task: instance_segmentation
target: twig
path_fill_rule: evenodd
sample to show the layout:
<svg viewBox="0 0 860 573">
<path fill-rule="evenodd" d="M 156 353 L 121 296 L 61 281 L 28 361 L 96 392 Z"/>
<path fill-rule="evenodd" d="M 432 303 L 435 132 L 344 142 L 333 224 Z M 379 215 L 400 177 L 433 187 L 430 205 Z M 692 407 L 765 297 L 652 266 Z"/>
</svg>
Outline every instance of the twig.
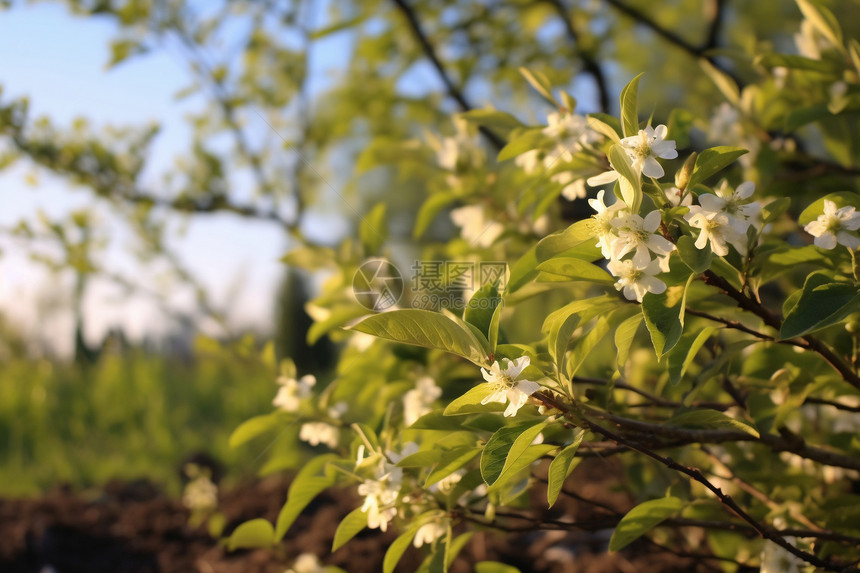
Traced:
<svg viewBox="0 0 860 573">
<path fill-rule="evenodd" d="M 563 0 L 544 0 L 553 7 L 564 25 L 567 34 L 575 45 L 576 54 L 581 61 L 585 72 L 592 76 L 596 85 L 598 93 L 598 99 L 600 110 L 605 113 L 609 112 L 610 106 L 609 91 L 604 71 L 597 60 L 589 53 L 579 47 L 579 35 L 573 25 L 569 12 L 563 3 Z"/>
<path fill-rule="evenodd" d="M 406 0 L 392 0 L 397 7 L 405 17 L 414 36 L 425 55 L 431 62 L 445 86 L 449 96 L 456 101 L 462 111 L 469 111 L 474 108 L 468 101 L 461 89 L 457 87 L 439 58 L 434 47 L 423 30 L 415 12 Z M 480 131 L 494 146 L 498 150 L 505 146 L 506 142 L 491 130 L 481 126 Z"/>
<path fill-rule="evenodd" d="M 666 467 L 683 474 L 702 485 L 714 494 L 721 503 L 750 526 L 762 537 L 775 543 L 793 555 L 807 562 L 830 571 L 842 572 L 845 566 L 828 560 L 822 559 L 815 555 L 799 549 L 790 543 L 775 530 L 758 522 L 736 503 L 732 497 L 725 494 L 707 479 L 698 469 L 682 465 L 676 462 L 671 458 L 665 457 L 637 443 L 620 436 L 583 416 L 574 414 L 570 409 L 550 395 L 542 392 L 532 395 L 546 405 L 563 412 L 568 419 L 578 425 L 640 453 L 660 463 Z"/>
</svg>

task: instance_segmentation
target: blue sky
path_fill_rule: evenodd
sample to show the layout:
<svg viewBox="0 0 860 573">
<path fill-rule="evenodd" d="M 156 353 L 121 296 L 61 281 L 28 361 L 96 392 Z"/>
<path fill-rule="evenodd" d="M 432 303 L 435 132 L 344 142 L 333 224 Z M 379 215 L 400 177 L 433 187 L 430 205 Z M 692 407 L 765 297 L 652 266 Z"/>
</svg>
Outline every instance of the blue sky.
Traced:
<svg viewBox="0 0 860 573">
<path fill-rule="evenodd" d="M 106 125 L 141 125 L 153 120 L 163 126 L 155 145 L 150 174 L 155 181 L 159 171 L 187 148 L 188 134 L 182 115 L 200 103 L 193 98 L 177 102 L 173 95 L 189 82 L 179 57 L 167 51 L 141 57 L 109 70 L 105 66 L 109 56 L 108 45 L 116 30 L 107 19 L 75 17 L 55 3 L 26 4 L 0 14 L 0 79 L 4 101 L 19 96 L 29 95 L 33 116 L 46 115 L 60 125 L 68 125 L 77 115 L 89 118 L 95 127 Z M 288 248 L 281 231 L 273 226 L 249 223 L 228 214 L 189 219 L 174 244 L 185 261 L 210 290 L 217 304 L 228 306 L 235 326 L 268 326 L 274 289 L 284 270 L 278 259 Z M 21 243 L 0 239 L 0 308 L 34 335 L 46 336 L 47 332 L 61 332 L 52 342 L 61 350 L 68 350 L 69 314 L 46 312 L 51 305 L 64 303 L 62 291 L 46 273 L 30 263 Z M 54 218 L 75 209 L 91 207 L 89 194 L 59 179 L 40 174 L 34 187 L 24 181 L 30 169 L 20 162 L 16 167 L 0 172 L 0 227 L 12 226 L 21 218 L 32 220 L 40 209 Z M 154 319 L 156 308 L 144 299 L 130 301 L 103 285 L 96 285 L 86 302 L 89 338 L 98 339 L 108 327 L 120 326 L 133 336 L 162 332 L 167 323 Z M 112 245 L 108 253 L 112 266 L 135 274 L 141 272 L 125 251 L 129 240 L 121 226 L 108 220 Z M 348 54 L 343 36 L 314 56 L 321 85 L 332 67 L 337 65 L 335 54 Z M 179 293 L 172 302 L 180 307 L 191 305 L 188 294 Z M 140 280 L 156 280 L 143 275 Z"/>
</svg>

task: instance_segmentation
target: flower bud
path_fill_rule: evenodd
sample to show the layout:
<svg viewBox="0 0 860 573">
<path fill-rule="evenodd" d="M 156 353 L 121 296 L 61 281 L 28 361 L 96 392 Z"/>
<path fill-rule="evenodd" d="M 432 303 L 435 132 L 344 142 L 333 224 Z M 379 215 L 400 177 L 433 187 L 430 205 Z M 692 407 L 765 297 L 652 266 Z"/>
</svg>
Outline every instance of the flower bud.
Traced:
<svg viewBox="0 0 860 573">
<path fill-rule="evenodd" d="M 675 174 L 675 185 L 679 190 L 684 191 L 689 183 L 695 164 L 697 157 L 697 153 L 693 152 L 688 158 L 681 169 Z"/>
</svg>

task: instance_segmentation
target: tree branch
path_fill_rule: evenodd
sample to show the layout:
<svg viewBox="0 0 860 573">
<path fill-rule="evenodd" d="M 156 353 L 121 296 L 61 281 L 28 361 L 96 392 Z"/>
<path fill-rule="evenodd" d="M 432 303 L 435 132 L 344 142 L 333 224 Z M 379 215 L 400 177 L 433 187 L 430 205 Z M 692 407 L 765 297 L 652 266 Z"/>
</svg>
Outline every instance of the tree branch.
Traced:
<svg viewBox="0 0 860 573">
<path fill-rule="evenodd" d="M 775 543 L 793 555 L 807 562 L 830 571 L 840 572 L 846 569 L 844 565 L 820 558 L 815 555 L 799 549 L 790 543 L 776 530 L 758 522 L 736 503 L 732 497 L 725 494 L 702 474 L 700 470 L 679 464 L 671 458 L 665 457 L 648 448 L 615 433 L 580 414 L 575 414 L 564 404 L 545 392 L 540 392 L 532 395 L 545 405 L 561 411 L 569 421 L 650 458 L 670 469 L 678 472 L 699 483 L 714 494 L 724 506 L 748 524 L 758 535 Z"/>
<path fill-rule="evenodd" d="M 770 311 L 762 306 L 759 302 L 747 296 L 733 287 L 727 280 L 709 270 L 704 273 L 705 283 L 716 287 L 735 301 L 740 308 L 754 314 L 763 320 L 765 324 L 778 332 L 782 324 L 780 319 Z M 810 335 L 800 337 L 801 342 L 795 345 L 814 351 L 827 361 L 842 377 L 845 381 L 860 390 L 860 376 L 821 341 Z"/>
<path fill-rule="evenodd" d="M 712 20 L 708 40 L 701 46 L 695 46 L 674 32 L 665 28 L 639 10 L 619 0 L 605 0 L 609 5 L 638 23 L 652 30 L 656 35 L 695 58 L 705 59 L 730 77 L 739 87 L 744 85 L 732 71 L 727 69 L 715 58 L 707 53 L 714 46 L 710 46 L 710 34 L 713 32 L 715 39 L 720 27 L 715 28 Z"/>
<path fill-rule="evenodd" d="M 604 72 L 598 61 L 590 54 L 579 47 L 579 35 L 572 23 L 569 13 L 562 0 L 544 0 L 553 7 L 564 25 L 566 33 L 576 46 L 575 50 L 577 55 L 581 61 L 585 72 L 592 76 L 597 87 L 599 108 L 603 113 L 608 113 L 610 108 L 609 90 Z"/>
<path fill-rule="evenodd" d="M 456 101 L 462 112 L 470 111 L 473 107 L 468 101 L 460 88 L 456 86 L 453 80 L 447 72 L 443 64 L 439 58 L 434 47 L 423 30 L 415 12 L 406 0 L 392 0 L 406 19 L 415 38 L 421 47 L 424 54 L 431 62 L 445 86 L 449 96 Z M 498 150 L 504 147 L 506 142 L 492 131 L 482 126 L 480 131 L 492 144 Z"/>
</svg>

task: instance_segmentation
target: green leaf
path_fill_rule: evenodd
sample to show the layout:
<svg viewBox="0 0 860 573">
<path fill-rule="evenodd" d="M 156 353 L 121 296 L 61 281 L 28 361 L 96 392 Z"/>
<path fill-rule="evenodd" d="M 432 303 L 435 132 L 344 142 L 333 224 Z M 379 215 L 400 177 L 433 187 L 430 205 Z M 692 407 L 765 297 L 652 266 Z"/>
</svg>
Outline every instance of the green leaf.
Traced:
<svg viewBox="0 0 860 573">
<path fill-rule="evenodd" d="M 618 119 L 611 115 L 603 113 L 593 113 L 587 114 L 588 122 L 588 126 L 595 131 L 607 137 L 615 143 L 619 143 L 622 135 L 622 126 Z"/>
<path fill-rule="evenodd" d="M 857 312 L 860 304 L 860 288 L 854 284 L 831 282 L 820 284 L 823 277 L 820 273 L 815 273 L 809 277 L 805 283 L 800 298 L 785 318 L 779 333 L 781 339 L 788 339 L 802 336 L 836 324 L 852 313 Z"/>
<path fill-rule="evenodd" d="M 817 219 L 819 215 L 823 214 L 824 208 L 824 201 L 828 200 L 834 203 L 837 208 L 848 206 L 853 206 L 855 209 L 860 210 L 860 194 L 852 192 L 835 192 L 827 195 L 816 200 L 805 209 L 801 213 L 798 219 L 799 224 L 803 226 Z"/>
<path fill-rule="evenodd" d="M 520 72 L 533 88 L 551 103 L 557 106 L 558 105 L 551 92 L 552 85 L 548 78 L 542 73 L 538 71 L 533 72 L 524 67 L 519 67 Z"/>
<path fill-rule="evenodd" d="M 622 200 L 629 206 L 631 213 L 637 213 L 641 204 L 642 199 L 641 174 L 633 168 L 631 160 L 620 144 L 616 144 L 611 147 L 608 155 L 611 165 L 621 176 L 619 180 L 622 196 Z M 627 184 L 623 184 L 625 180 Z"/>
<path fill-rule="evenodd" d="M 669 290 L 661 294 L 648 293 L 644 297 L 641 305 L 643 314 L 658 360 L 675 346 L 680 338 L 683 331 L 683 325 L 680 317 L 683 306 L 683 297 L 673 297 L 678 300 L 670 300 Z"/>
<path fill-rule="evenodd" d="M 413 232 L 413 238 L 417 239 L 423 235 L 438 213 L 456 199 L 456 195 L 452 192 L 439 192 L 431 195 L 424 201 L 417 215 Z"/>
<path fill-rule="evenodd" d="M 598 317 L 593 327 L 583 336 L 578 339 L 571 354 L 567 369 L 567 376 L 572 378 L 597 345 L 608 333 L 610 329 L 610 324 L 607 315 L 603 315 Z M 639 311 L 634 306 L 632 310 Z"/>
<path fill-rule="evenodd" d="M 480 453 L 482 449 L 472 446 L 465 446 L 446 451 L 443 451 L 443 455 L 434 469 L 428 476 L 423 487 L 427 488 L 449 476 L 454 472 L 466 465 Z"/>
<path fill-rule="evenodd" d="M 704 409 L 694 409 L 682 413 L 675 416 L 665 423 L 672 426 L 722 430 L 738 430 L 756 437 L 760 437 L 759 432 L 754 428 L 748 424 L 730 417 L 723 413 L 716 410 Z"/>
<path fill-rule="evenodd" d="M 807 124 L 819 121 L 827 117 L 833 116 L 827 103 L 820 103 L 818 104 L 791 109 L 786 116 L 784 123 L 785 131 L 792 132 Z"/>
<path fill-rule="evenodd" d="M 343 20 L 321 28 L 310 33 L 308 38 L 313 40 L 320 39 L 343 30 L 354 27 L 361 23 L 369 16 L 366 12 L 356 17 Z"/>
<path fill-rule="evenodd" d="M 403 533 L 396 538 L 391 544 L 387 550 L 383 562 L 383 573 L 392 573 L 396 567 L 402 556 L 408 548 L 412 541 L 419 527 L 419 523 L 414 523 Z"/>
<path fill-rule="evenodd" d="M 520 573 L 520 570 L 512 566 L 500 562 L 492 561 L 482 561 L 475 564 L 475 573 Z"/>
<path fill-rule="evenodd" d="M 381 247 L 387 236 L 386 203 L 382 202 L 375 205 L 373 209 L 362 218 L 359 230 L 360 239 L 364 247 L 366 256 L 376 255 Z"/>
<path fill-rule="evenodd" d="M 474 326 L 482 333 L 484 337 L 489 338 L 491 322 L 496 309 L 500 304 L 501 300 L 498 289 L 498 282 L 484 285 L 476 291 L 467 304 L 464 313 L 464 320 L 468 323 Z"/>
<path fill-rule="evenodd" d="M 335 329 L 339 328 L 356 319 L 367 314 L 368 309 L 358 304 L 352 304 L 350 305 L 340 305 L 332 308 L 328 317 L 321 321 L 314 322 L 308 330 L 306 337 L 309 345 L 315 344 L 321 337 Z"/>
<path fill-rule="evenodd" d="M 477 125 L 497 130 L 505 135 L 513 129 L 517 128 L 526 127 L 516 117 L 506 112 L 489 109 L 474 109 L 457 115 Z"/>
<path fill-rule="evenodd" d="M 820 4 L 811 2 L 808 0 L 796 0 L 797 3 L 806 20 L 810 22 L 816 30 L 826 38 L 836 47 L 842 49 L 842 32 L 837 19 L 829 10 Z"/>
<path fill-rule="evenodd" d="M 525 430 L 515 439 L 506 456 L 501 471 L 498 476 L 490 486 L 490 490 L 497 489 L 509 481 L 532 463 L 558 447 L 550 444 L 531 444 L 534 440 L 549 423 L 544 421 Z"/>
<path fill-rule="evenodd" d="M 558 453 L 550 464 L 548 473 L 547 500 L 550 508 L 554 505 L 563 487 L 564 483 L 582 459 L 575 456 L 579 446 L 583 439 L 585 432 L 580 430 L 574 439 L 573 443 L 567 446 Z"/>
<path fill-rule="evenodd" d="M 561 373 L 565 372 L 565 361 L 567 348 L 571 337 L 580 322 L 580 316 L 576 314 L 571 314 L 562 320 L 558 320 L 553 323 L 548 336 L 548 349 L 551 357 L 556 366 L 557 370 Z"/>
<path fill-rule="evenodd" d="M 535 248 L 536 252 L 536 257 L 538 261 L 545 261 L 583 243 L 584 242 L 594 238 L 596 234 L 596 229 L 592 219 L 588 218 L 574 223 L 563 230 L 549 235 L 540 240 Z"/>
<path fill-rule="evenodd" d="M 336 256 L 334 250 L 329 247 L 319 246 L 304 245 L 293 249 L 283 256 L 280 260 L 288 265 L 310 270 L 317 270 L 336 266 L 335 260 Z"/>
<path fill-rule="evenodd" d="M 266 519 L 258 518 L 243 523 L 238 526 L 229 537 L 227 541 L 228 550 L 233 551 L 237 549 L 268 548 L 272 546 L 275 542 L 274 530 L 272 524 Z"/>
<path fill-rule="evenodd" d="M 696 184 L 701 183 L 731 164 L 741 156 L 749 152 L 743 148 L 724 146 L 720 146 L 704 150 L 698 156 L 694 168 L 687 186 L 688 189 L 693 188 Z"/>
<path fill-rule="evenodd" d="M 701 67 L 714 83 L 728 101 L 732 104 L 736 106 L 740 103 L 740 94 L 739 89 L 735 81 L 724 72 L 720 70 L 704 58 L 700 58 L 699 61 Z"/>
<path fill-rule="evenodd" d="M 500 476 L 507 464 L 509 453 L 515 452 L 514 460 L 522 454 L 534 438 L 547 424 L 538 420 L 528 420 L 509 426 L 503 427 L 493 434 L 487 442 L 481 455 L 480 466 L 482 477 L 487 485 L 493 485 Z M 526 441 L 517 441 L 526 431 L 534 428 L 538 430 L 529 432 L 530 438 Z M 512 449 L 516 443 L 516 450 Z"/>
<path fill-rule="evenodd" d="M 321 492 L 335 484 L 338 478 L 333 474 L 329 474 L 324 471 L 328 464 L 339 458 L 333 454 L 327 454 L 310 459 L 294 478 L 289 488 L 286 502 L 278 515 L 275 532 L 275 542 L 280 541 L 298 516 L 310 502 Z"/>
<path fill-rule="evenodd" d="M 642 315 L 637 314 L 623 321 L 617 328 L 614 336 L 614 340 L 617 351 L 617 364 L 621 369 L 626 364 L 630 349 L 636 333 L 643 319 Z"/>
<path fill-rule="evenodd" d="M 494 354 L 497 346 L 499 333 L 501 313 L 504 307 L 504 304 L 498 304 L 495 308 L 492 315 L 489 328 L 488 339 L 490 349 Z"/>
<path fill-rule="evenodd" d="M 367 513 L 360 508 L 357 508 L 352 511 L 341 521 L 336 530 L 331 551 L 334 552 L 346 543 L 361 531 L 367 527 Z"/>
<path fill-rule="evenodd" d="M 442 314 L 430 311 L 417 309 L 403 309 L 370 316 L 351 328 L 352 329 L 379 337 L 407 344 L 443 350 L 463 357 L 479 365 L 488 366 L 484 346 L 473 333 Z"/>
<path fill-rule="evenodd" d="M 565 257 L 556 257 L 545 261 L 536 267 L 539 271 L 563 277 L 572 281 L 584 281 L 597 284 L 610 285 L 614 284 L 615 280 L 612 276 L 603 269 L 592 263 L 580 259 Z"/>
<path fill-rule="evenodd" d="M 678 344 L 673 350 L 669 357 L 668 364 L 668 371 L 671 385 L 677 385 L 683 377 L 690 365 L 694 360 L 698 352 L 710 336 L 719 329 L 715 327 L 706 327 L 694 336 L 690 336 L 682 337 Z"/>
<path fill-rule="evenodd" d="M 500 151 L 497 157 L 497 161 L 501 162 L 518 156 L 529 151 L 543 147 L 547 140 L 547 136 L 543 133 L 542 128 L 533 128 L 516 133 L 504 147 Z"/>
<path fill-rule="evenodd" d="M 500 412 L 504 410 L 505 406 L 496 402 L 489 403 L 485 405 L 480 404 L 482 400 L 492 394 L 493 390 L 489 384 L 480 384 L 454 400 L 445 408 L 444 413 L 445 416 L 461 415 L 494 411 Z"/>
<path fill-rule="evenodd" d="M 713 253 L 708 243 L 704 249 L 698 249 L 695 245 L 693 240 L 690 236 L 684 235 L 677 240 L 676 246 L 681 259 L 687 267 L 696 274 L 701 274 L 710 268 L 711 263 L 713 259 Z"/>
<path fill-rule="evenodd" d="M 775 221 L 787 211 L 791 204 L 791 197 L 782 197 L 775 200 L 762 207 L 762 221 L 764 225 Z"/>
<path fill-rule="evenodd" d="M 517 261 L 511 268 L 509 278 L 506 285 L 506 293 L 511 294 L 532 280 L 539 272 L 535 269 L 539 263 L 536 253 L 537 245 L 534 245 L 520 257 Z"/>
<path fill-rule="evenodd" d="M 285 418 L 282 412 L 273 412 L 268 414 L 257 416 L 245 421 L 236 428 L 231 435 L 228 442 L 230 448 L 235 448 L 262 434 L 275 429 L 281 424 L 285 423 Z"/>
<path fill-rule="evenodd" d="M 616 527 L 610 540 L 609 551 L 618 551 L 626 546 L 681 509 L 683 505 L 680 499 L 673 497 L 668 497 L 644 502 L 634 508 L 624 516 Z"/>
<path fill-rule="evenodd" d="M 760 55 L 754 59 L 754 64 L 770 69 L 781 67 L 831 75 L 840 72 L 840 66 L 835 62 L 823 59 L 812 59 L 797 55 L 773 53 Z"/>
<path fill-rule="evenodd" d="M 621 92 L 620 97 L 621 122 L 623 129 L 623 136 L 628 137 L 637 135 L 639 131 L 638 108 L 637 97 L 638 99 L 638 83 L 643 74 L 640 73 L 627 84 Z"/>
</svg>

